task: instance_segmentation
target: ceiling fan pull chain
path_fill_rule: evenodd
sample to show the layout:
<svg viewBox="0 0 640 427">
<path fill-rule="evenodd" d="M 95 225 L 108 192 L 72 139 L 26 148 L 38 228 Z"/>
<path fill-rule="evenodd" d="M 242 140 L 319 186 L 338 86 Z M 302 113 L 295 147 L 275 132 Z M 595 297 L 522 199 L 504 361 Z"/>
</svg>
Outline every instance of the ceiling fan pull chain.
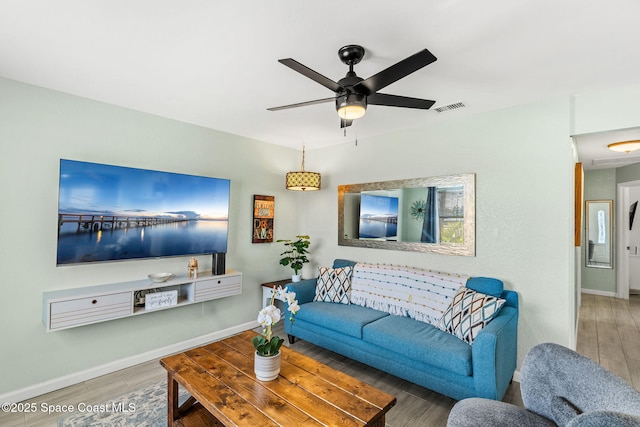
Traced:
<svg viewBox="0 0 640 427">
<path fill-rule="evenodd" d="M 355 139 L 355 145 L 357 148 L 358 144 L 358 122 L 356 122 L 355 127 L 355 134 L 356 132 Z"/>
</svg>

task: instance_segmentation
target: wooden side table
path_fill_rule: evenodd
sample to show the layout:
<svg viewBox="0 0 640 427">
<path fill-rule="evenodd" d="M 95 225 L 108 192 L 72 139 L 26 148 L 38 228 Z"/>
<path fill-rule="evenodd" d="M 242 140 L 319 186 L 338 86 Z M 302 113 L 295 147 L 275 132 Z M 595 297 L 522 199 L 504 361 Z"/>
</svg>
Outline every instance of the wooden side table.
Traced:
<svg viewBox="0 0 640 427">
<path fill-rule="evenodd" d="M 263 292 L 263 308 L 269 305 L 270 300 L 272 296 L 274 286 L 276 289 L 279 285 L 284 288 L 286 284 L 291 283 L 291 279 L 280 280 L 271 282 L 263 283 L 261 284 Z M 276 300 L 277 299 L 284 302 L 286 300 L 281 297 L 276 296 Z"/>
</svg>

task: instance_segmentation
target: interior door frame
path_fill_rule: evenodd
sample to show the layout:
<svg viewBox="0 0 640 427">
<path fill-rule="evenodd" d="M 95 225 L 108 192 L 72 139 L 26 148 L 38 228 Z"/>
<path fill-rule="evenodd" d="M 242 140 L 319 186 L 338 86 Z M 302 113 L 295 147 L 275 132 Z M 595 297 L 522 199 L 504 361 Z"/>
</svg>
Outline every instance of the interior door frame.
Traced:
<svg viewBox="0 0 640 427">
<path fill-rule="evenodd" d="M 629 222 L 628 218 L 629 194 L 630 187 L 636 187 L 640 186 L 640 180 L 636 180 L 617 184 L 618 189 L 616 206 L 617 244 L 616 243 L 617 250 L 616 259 L 617 263 L 616 282 L 616 298 L 623 299 L 629 299 L 629 264 L 628 235 L 627 230 Z"/>
</svg>

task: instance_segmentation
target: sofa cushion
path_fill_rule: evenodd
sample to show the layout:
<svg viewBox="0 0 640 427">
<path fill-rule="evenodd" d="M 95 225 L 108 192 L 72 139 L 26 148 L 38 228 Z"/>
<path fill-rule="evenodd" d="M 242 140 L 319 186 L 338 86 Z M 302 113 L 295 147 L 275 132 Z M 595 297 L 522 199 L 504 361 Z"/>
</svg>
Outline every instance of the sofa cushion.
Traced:
<svg viewBox="0 0 640 427">
<path fill-rule="evenodd" d="M 466 284 L 466 287 L 475 291 L 496 297 L 496 298 L 500 298 L 503 292 L 504 288 L 503 282 L 497 279 L 484 277 L 470 277 Z"/>
<path fill-rule="evenodd" d="M 295 316 L 297 322 L 298 320 L 314 324 L 360 339 L 362 338 L 362 329 L 365 325 L 389 315 L 386 313 L 355 305 L 336 304 L 316 301 L 304 304 Z"/>
<path fill-rule="evenodd" d="M 389 351 L 403 355 L 411 359 L 423 362 L 429 365 L 448 370 L 458 374 L 467 376 L 472 374 L 472 351 L 471 346 L 455 337 L 440 330 L 429 324 L 406 317 L 394 316 L 387 316 L 365 326 L 363 330 L 363 340 Z M 349 307 L 357 307 L 353 305 Z"/>
<path fill-rule="evenodd" d="M 467 343 L 472 344 L 476 337 L 485 326 L 497 315 L 505 300 L 481 293 L 465 287 L 461 287 L 454 297 L 450 307 L 446 311 L 436 326 L 443 331 L 450 333 Z"/>
<path fill-rule="evenodd" d="M 354 267 L 355 266 L 357 262 L 355 261 L 346 260 L 342 259 L 335 259 L 333 264 L 333 268 L 340 268 L 350 266 L 350 267 Z"/>
<path fill-rule="evenodd" d="M 316 285 L 314 301 L 330 302 L 335 303 L 350 304 L 351 277 L 352 271 L 352 267 L 347 266 L 342 268 L 335 268 L 319 267 L 319 274 Z"/>
</svg>

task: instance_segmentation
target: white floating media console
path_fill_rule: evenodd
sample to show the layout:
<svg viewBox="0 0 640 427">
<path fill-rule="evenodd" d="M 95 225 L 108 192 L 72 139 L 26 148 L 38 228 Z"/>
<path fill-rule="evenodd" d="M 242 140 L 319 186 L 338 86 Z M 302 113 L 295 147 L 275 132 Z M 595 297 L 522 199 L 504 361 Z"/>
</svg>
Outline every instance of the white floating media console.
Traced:
<svg viewBox="0 0 640 427">
<path fill-rule="evenodd" d="M 148 279 L 47 292 L 43 293 L 43 322 L 47 331 L 59 330 L 142 314 L 153 311 L 158 311 L 230 296 L 242 294 L 242 273 L 229 270 L 223 275 L 200 274 L 196 279 L 185 276 L 178 276 L 161 283 L 154 283 Z M 136 305 L 135 296 L 138 291 L 157 292 L 169 292 L 177 294 L 177 303 L 152 303 L 153 309 L 145 308 L 144 303 Z"/>
</svg>

